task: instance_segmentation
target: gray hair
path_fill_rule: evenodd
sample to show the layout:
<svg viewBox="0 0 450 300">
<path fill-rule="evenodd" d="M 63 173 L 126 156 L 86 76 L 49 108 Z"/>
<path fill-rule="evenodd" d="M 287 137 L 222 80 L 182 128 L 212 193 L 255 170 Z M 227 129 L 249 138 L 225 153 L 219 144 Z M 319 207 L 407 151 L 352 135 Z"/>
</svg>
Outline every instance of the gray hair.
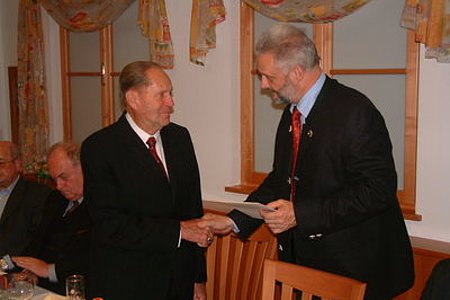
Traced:
<svg viewBox="0 0 450 300">
<path fill-rule="evenodd" d="M 307 70 L 310 70 L 318 65 L 320 60 L 315 46 L 312 40 L 308 38 L 303 29 L 287 24 L 281 23 L 277 23 L 264 32 L 258 40 L 255 53 L 257 56 L 263 54 L 269 53 L 273 54 L 278 66 L 287 73 L 290 69 L 296 65 L 299 65 Z"/>
<path fill-rule="evenodd" d="M 135 88 L 143 86 L 148 86 L 153 83 L 146 77 L 146 72 L 151 69 L 162 69 L 158 64 L 153 62 L 147 61 L 135 61 L 125 66 L 122 70 L 119 77 L 120 93 L 120 97 L 124 106 L 125 104 L 125 93 L 132 88 Z"/>
<path fill-rule="evenodd" d="M 53 152 L 58 149 L 60 149 L 64 151 L 70 160 L 73 165 L 75 166 L 80 164 L 80 147 L 76 144 L 72 142 L 58 142 L 50 147 L 47 154 L 47 157 L 50 157 Z"/>
</svg>

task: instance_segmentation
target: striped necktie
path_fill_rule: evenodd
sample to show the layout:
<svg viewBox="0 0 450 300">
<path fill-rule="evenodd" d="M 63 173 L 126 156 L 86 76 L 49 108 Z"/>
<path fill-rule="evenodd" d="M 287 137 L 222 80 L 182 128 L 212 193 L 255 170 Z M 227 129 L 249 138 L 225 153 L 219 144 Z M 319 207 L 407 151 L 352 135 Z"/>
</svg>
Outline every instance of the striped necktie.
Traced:
<svg viewBox="0 0 450 300">
<path fill-rule="evenodd" d="M 168 177 L 166 171 L 162 162 L 157 153 L 155 145 L 156 145 L 156 140 L 154 137 L 150 137 L 147 141 L 147 145 L 149 146 L 149 151 L 159 167 L 166 177 Z"/>
<path fill-rule="evenodd" d="M 292 165 L 290 181 L 291 189 L 290 198 L 292 202 L 295 198 L 296 186 L 296 181 L 295 177 L 297 162 L 299 146 L 300 146 L 300 140 L 302 127 L 301 120 L 301 114 L 299 110 L 294 106 L 291 123 L 292 129 Z"/>
</svg>

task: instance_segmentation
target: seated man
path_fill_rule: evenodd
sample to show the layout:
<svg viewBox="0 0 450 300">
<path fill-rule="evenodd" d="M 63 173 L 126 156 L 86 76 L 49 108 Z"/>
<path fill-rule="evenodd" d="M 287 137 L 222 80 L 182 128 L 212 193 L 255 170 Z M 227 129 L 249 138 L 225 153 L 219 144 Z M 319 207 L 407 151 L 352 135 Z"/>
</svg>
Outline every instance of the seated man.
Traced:
<svg viewBox="0 0 450 300">
<path fill-rule="evenodd" d="M 17 145 L 9 141 L 0 141 L 0 258 L 6 255 L 22 255 L 23 251 L 30 241 L 40 221 L 42 214 L 42 209 L 48 196 L 51 192 L 51 188 L 46 185 L 26 180 L 21 176 L 22 168 L 22 163 Z"/>
<path fill-rule="evenodd" d="M 13 261 L 19 266 L 33 273 L 39 277 L 38 285 L 61 294 L 65 294 L 65 280 L 68 275 L 75 274 L 86 275 L 91 222 L 87 211 L 86 204 L 83 200 L 83 176 L 79 156 L 79 147 L 71 143 L 59 143 L 51 147 L 48 156 L 48 162 L 49 172 L 56 184 L 58 191 L 51 195 L 47 201 L 41 225 L 35 237 L 25 251 L 27 256 L 13 257 Z"/>
</svg>

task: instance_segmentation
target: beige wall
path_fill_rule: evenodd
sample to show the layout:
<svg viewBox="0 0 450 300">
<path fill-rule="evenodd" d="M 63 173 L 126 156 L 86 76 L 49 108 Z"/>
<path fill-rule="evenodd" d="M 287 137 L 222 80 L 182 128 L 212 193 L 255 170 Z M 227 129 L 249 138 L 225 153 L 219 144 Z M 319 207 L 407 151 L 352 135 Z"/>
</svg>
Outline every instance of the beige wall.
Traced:
<svg viewBox="0 0 450 300">
<path fill-rule="evenodd" d="M 227 11 L 226 21 L 217 26 L 217 49 L 212 50 L 207 58 L 206 66 L 202 67 L 191 64 L 188 60 L 189 29 L 191 1 L 166 0 L 176 56 L 176 69 L 169 72 L 175 88 L 176 111 L 172 120 L 189 128 L 194 142 L 201 171 L 203 196 L 206 199 L 226 199 L 243 200 L 243 196 L 224 192 L 224 187 L 238 183 L 240 178 L 240 144 L 239 121 L 240 116 L 239 89 L 239 58 L 238 54 L 239 42 L 239 3 L 235 0 L 224 0 Z M 423 222 L 407 222 L 408 231 L 412 235 L 446 241 L 450 241 L 450 186 L 449 182 L 450 158 L 449 119 L 447 115 L 450 110 L 450 64 L 438 64 L 431 60 L 425 60 L 422 53 L 420 80 L 417 195 L 417 212 L 423 216 Z M 52 141 L 60 139 L 62 135 L 58 103 L 57 70 L 58 62 L 53 58 L 48 64 L 52 71 L 52 100 L 55 122 Z M 9 138 L 9 127 L 4 120 L 9 119 L 5 108 L 7 101 L 0 89 L 0 121 L 1 126 L 0 138 Z M 58 36 L 51 22 L 46 29 L 54 46 Z M 0 47 L 0 69 L 5 59 L 5 48 L 10 48 L 3 43 Z M 0 12 L 3 12 L 3 7 L 13 1 L 0 1 Z M 0 30 L 0 40 L 7 29 L 1 25 Z"/>
</svg>

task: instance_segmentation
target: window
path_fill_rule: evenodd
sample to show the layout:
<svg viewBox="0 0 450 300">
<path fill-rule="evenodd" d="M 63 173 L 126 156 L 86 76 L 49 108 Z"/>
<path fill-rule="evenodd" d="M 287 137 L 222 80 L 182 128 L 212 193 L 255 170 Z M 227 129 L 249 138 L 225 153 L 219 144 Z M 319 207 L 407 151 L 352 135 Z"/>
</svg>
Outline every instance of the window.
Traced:
<svg viewBox="0 0 450 300">
<path fill-rule="evenodd" d="M 367 10 L 359 15 L 355 13 L 332 24 L 313 25 L 312 36 L 322 60 L 322 68 L 328 75 L 337 77 L 340 81 L 363 91 L 372 99 L 382 112 L 385 117 L 393 141 L 397 153 L 394 153 L 399 180 L 398 198 L 405 218 L 412 220 L 420 220 L 421 216 L 415 214 L 416 153 L 417 133 L 418 56 L 419 46 L 414 41 L 414 33 L 399 28 L 400 38 L 390 35 L 384 41 L 379 39 L 368 17 L 379 15 L 382 10 L 383 23 L 390 24 L 386 19 L 386 11 L 391 18 L 390 26 L 396 17 L 400 23 L 400 15 L 391 12 L 398 11 L 403 1 L 380 0 L 371 2 L 360 10 Z M 256 160 L 260 146 L 256 148 L 256 131 L 255 120 L 261 116 L 256 116 L 255 99 L 253 68 L 253 55 L 255 24 L 255 12 L 248 6 L 241 1 L 240 32 L 241 96 L 241 184 L 234 186 L 226 187 L 226 191 L 242 193 L 249 193 L 253 190 L 263 181 L 269 170 L 262 170 L 256 166 Z M 402 55 L 401 59 L 390 59 L 392 55 L 382 56 L 382 60 L 369 60 L 363 57 L 365 51 L 358 49 L 361 56 L 360 62 L 345 61 L 349 50 L 344 47 L 352 43 L 357 42 L 365 46 L 370 38 L 376 42 L 372 44 L 378 54 L 383 52 L 376 48 L 379 42 L 395 48 L 397 55 Z M 381 103 L 376 103 L 373 99 L 384 98 L 383 94 L 373 94 L 374 87 L 390 84 L 392 93 L 396 95 L 395 101 L 402 100 L 395 105 L 400 109 L 394 117 L 386 116 Z M 361 36 L 355 38 L 356 31 L 348 34 L 349 30 L 362 31 Z M 273 148 L 274 142 L 272 138 L 266 148 Z M 269 126 L 276 127 L 276 123 L 266 122 Z M 348 41 L 344 40 L 346 36 L 354 37 Z M 404 119 L 398 125 L 393 122 Z"/>
</svg>

